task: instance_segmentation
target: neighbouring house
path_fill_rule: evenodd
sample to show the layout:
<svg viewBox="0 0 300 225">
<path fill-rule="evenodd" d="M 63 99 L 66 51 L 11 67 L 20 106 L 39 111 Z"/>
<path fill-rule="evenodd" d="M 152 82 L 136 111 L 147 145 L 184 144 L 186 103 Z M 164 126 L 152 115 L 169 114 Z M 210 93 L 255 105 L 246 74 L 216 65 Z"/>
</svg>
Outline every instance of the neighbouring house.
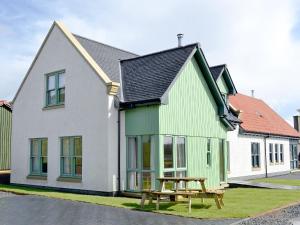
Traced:
<svg viewBox="0 0 300 225">
<path fill-rule="evenodd" d="M 0 100 L 0 183 L 8 183 L 9 181 L 10 171 L 11 149 L 11 133 L 12 115 L 12 111 L 11 106 L 9 102 L 4 100 Z"/>
<path fill-rule="evenodd" d="M 26 75 L 13 101 L 12 170 L 11 182 L 17 184 L 49 187 L 73 191 L 92 192 L 100 194 L 111 195 L 121 191 L 139 191 L 157 187 L 156 178 L 160 176 L 201 176 L 207 178 L 207 186 L 217 188 L 227 181 L 227 132 L 234 129 L 227 101 L 228 95 L 237 93 L 226 69 L 220 83 L 227 85 L 228 90 L 220 90 L 213 76 L 199 44 L 192 44 L 141 56 L 70 33 L 60 22 L 54 22 Z"/>
<path fill-rule="evenodd" d="M 259 99 L 241 94 L 237 94 L 234 96 L 230 96 L 229 99 L 231 111 L 238 117 L 241 122 L 237 124 L 237 129 L 228 133 L 228 138 L 230 146 L 229 154 L 228 173 L 228 178 L 246 178 L 271 176 L 289 172 L 294 169 L 298 168 L 297 151 L 297 144 L 300 138 L 300 133 L 291 126 L 263 101 Z"/>
</svg>

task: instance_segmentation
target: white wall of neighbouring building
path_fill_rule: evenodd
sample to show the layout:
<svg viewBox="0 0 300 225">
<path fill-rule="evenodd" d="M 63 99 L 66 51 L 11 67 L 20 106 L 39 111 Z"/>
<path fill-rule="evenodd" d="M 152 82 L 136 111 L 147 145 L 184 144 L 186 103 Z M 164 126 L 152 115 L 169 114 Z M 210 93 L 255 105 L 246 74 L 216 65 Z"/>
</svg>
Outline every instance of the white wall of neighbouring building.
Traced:
<svg viewBox="0 0 300 225">
<path fill-rule="evenodd" d="M 266 172 L 265 155 L 265 141 L 263 136 L 257 135 L 241 134 L 238 126 L 234 131 L 228 132 L 228 139 L 230 147 L 230 151 L 229 155 L 230 163 L 228 175 L 229 178 L 236 178 L 252 176 L 254 177 L 256 176 L 260 177 L 264 176 Z M 289 140 L 288 138 L 274 137 L 266 138 L 266 147 L 267 169 L 270 176 L 282 173 L 290 172 L 290 161 Z M 273 154 L 275 154 L 275 144 L 279 144 L 277 145 L 283 144 L 284 158 L 284 163 L 270 163 L 269 152 L 269 143 L 273 143 Z M 251 143 L 253 142 L 260 143 L 260 168 L 252 168 L 251 157 Z"/>
</svg>

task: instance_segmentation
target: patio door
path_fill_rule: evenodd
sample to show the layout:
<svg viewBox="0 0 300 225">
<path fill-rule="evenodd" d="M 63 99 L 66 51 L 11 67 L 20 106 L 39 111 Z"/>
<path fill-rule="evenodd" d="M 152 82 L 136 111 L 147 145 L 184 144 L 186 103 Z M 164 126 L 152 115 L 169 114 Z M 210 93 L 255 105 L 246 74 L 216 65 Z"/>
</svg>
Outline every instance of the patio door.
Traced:
<svg viewBox="0 0 300 225">
<path fill-rule="evenodd" d="M 297 149 L 297 144 L 290 144 L 290 168 L 292 169 L 296 169 L 298 168 L 298 164 Z"/>
<path fill-rule="evenodd" d="M 147 135 L 143 136 L 133 136 L 127 138 L 127 191 L 136 191 L 156 189 L 155 188 L 155 140 L 154 136 Z"/>
<path fill-rule="evenodd" d="M 225 141 L 222 139 L 220 140 L 219 141 L 219 168 L 220 178 L 220 182 L 225 182 L 225 172 L 226 174 L 225 167 L 225 156 L 224 145 Z"/>
</svg>

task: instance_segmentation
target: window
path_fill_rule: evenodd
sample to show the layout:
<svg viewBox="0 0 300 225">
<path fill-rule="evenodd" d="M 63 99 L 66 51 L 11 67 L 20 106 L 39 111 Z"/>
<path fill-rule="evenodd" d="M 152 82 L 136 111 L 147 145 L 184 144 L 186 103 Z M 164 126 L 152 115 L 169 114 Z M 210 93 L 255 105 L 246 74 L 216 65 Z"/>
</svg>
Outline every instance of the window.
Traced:
<svg viewBox="0 0 300 225">
<path fill-rule="evenodd" d="M 278 146 L 278 144 L 275 144 L 275 162 L 278 163 L 279 162 L 279 158 L 278 153 L 279 155 L 278 149 L 279 151 Z"/>
<path fill-rule="evenodd" d="M 62 137 L 61 140 L 61 176 L 66 177 L 79 177 L 79 179 L 82 175 L 82 138 L 80 137 Z"/>
<path fill-rule="evenodd" d="M 187 166 L 186 149 L 186 138 L 184 137 L 177 137 L 165 136 L 164 139 L 164 176 L 167 177 L 185 177 L 186 175 Z M 168 189 L 172 189 L 172 187 L 173 183 L 166 183 L 165 188 Z M 182 187 L 182 184 L 179 184 L 180 188 Z"/>
<path fill-rule="evenodd" d="M 260 166 L 260 144 L 258 143 L 251 143 L 251 155 L 252 167 L 255 168 L 259 168 Z"/>
<path fill-rule="evenodd" d="M 274 162 L 273 153 L 273 144 L 271 143 L 269 143 L 269 159 L 270 163 L 273 163 Z"/>
<path fill-rule="evenodd" d="M 164 168 L 171 168 L 175 167 L 173 165 L 173 138 L 170 136 L 165 136 L 164 139 Z"/>
<path fill-rule="evenodd" d="M 210 166 L 211 166 L 211 139 L 207 139 L 207 165 Z"/>
<path fill-rule="evenodd" d="M 142 136 L 142 184 L 142 188 L 143 190 L 147 190 L 154 189 L 155 187 L 155 160 L 155 156 L 153 136 L 145 135 L 146 136 Z"/>
<path fill-rule="evenodd" d="M 47 175 L 47 149 L 48 145 L 47 140 L 46 138 L 41 138 L 37 139 L 31 139 L 30 142 L 31 147 L 30 156 L 30 174 L 33 175 Z"/>
<path fill-rule="evenodd" d="M 61 71 L 55 72 L 48 74 L 46 74 L 47 83 L 46 85 L 47 89 L 46 94 L 46 106 L 50 106 L 54 105 L 63 104 L 65 101 L 65 71 L 63 70 Z"/>
<path fill-rule="evenodd" d="M 128 184 L 128 189 L 133 190 L 138 190 L 139 188 L 139 183 L 138 164 L 138 142 L 137 137 L 128 137 L 128 163 L 127 168 L 128 174 L 127 172 L 128 179 L 127 186 Z"/>
<path fill-rule="evenodd" d="M 131 191 L 150 190 L 156 189 L 155 188 L 155 140 L 154 136 L 147 135 L 138 137 L 136 136 L 131 137 L 127 137 L 127 189 Z"/>
<path fill-rule="evenodd" d="M 280 144 L 280 162 L 283 163 L 284 161 L 284 151 L 283 144 Z"/>
<path fill-rule="evenodd" d="M 185 138 L 181 137 L 178 137 L 177 140 L 177 168 L 185 168 L 186 166 L 186 161 L 185 144 Z"/>
</svg>

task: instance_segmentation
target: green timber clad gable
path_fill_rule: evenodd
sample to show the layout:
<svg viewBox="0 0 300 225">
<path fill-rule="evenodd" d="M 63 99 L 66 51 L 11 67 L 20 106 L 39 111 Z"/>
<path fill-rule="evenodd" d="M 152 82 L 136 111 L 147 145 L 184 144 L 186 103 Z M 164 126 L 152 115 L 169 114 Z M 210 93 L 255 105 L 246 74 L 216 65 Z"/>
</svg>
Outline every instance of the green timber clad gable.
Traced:
<svg viewBox="0 0 300 225">
<path fill-rule="evenodd" d="M 200 68 L 196 59 L 192 57 L 186 63 L 170 89 L 168 93 L 168 104 L 164 105 L 143 106 L 125 110 L 125 132 L 126 136 L 155 135 L 156 157 L 157 155 L 156 164 L 157 165 L 156 172 L 157 176 L 164 176 L 164 136 L 171 135 L 175 143 L 178 136 L 184 136 L 186 141 L 187 172 L 186 176 L 199 176 L 208 178 L 206 185 L 211 188 L 220 186 L 220 167 L 219 158 L 220 140 L 224 143 L 227 137 L 227 129 L 222 122 L 218 113 L 218 107 L 205 78 Z M 211 166 L 207 166 L 207 142 L 209 138 L 211 141 Z M 226 145 L 223 143 L 224 153 L 224 171 L 227 165 L 226 158 Z M 176 153 L 176 144 L 173 148 Z M 225 171 L 225 182 L 227 180 Z M 140 143 L 138 148 L 141 148 Z"/>
<path fill-rule="evenodd" d="M 5 107 L 0 107 L 0 171 L 3 170 L 9 170 L 10 168 L 11 147 L 11 130 L 12 118 L 12 114 L 10 110 L 9 110 Z"/>
<path fill-rule="evenodd" d="M 187 154 L 187 176 L 202 176 L 208 178 L 207 183 L 208 187 L 216 187 L 220 185 L 219 170 L 219 140 L 222 139 L 226 140 L 227 134 L 227 130 L 221 121 L 218 112 L 218 108 L 195 58 L 192 58 L 185 66 L 168 94 L 169 104 L 159 106 L 159 131 L 161 135 L 167 134 L 177 136 L 186 136 Z M 212 152 L 212 164 L 209 168 L 206 163 L 206 147 L 208 138 L 211 138 Z M 160 175 L 163 176 L 163 139 L 160 146 L 160 156 L 161 160 Z"/>
</svg>

